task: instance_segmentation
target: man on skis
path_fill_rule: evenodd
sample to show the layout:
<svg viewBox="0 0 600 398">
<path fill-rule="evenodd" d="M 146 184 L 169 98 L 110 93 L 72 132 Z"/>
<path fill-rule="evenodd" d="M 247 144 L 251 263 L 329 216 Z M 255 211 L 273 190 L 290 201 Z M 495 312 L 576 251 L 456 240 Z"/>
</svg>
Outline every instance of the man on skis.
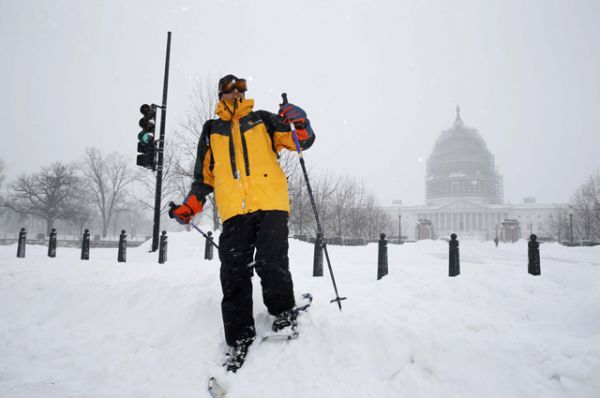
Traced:
<svg viewBox="0 0 600 398">
<path fill-rule="evenodd" d="M 234 372 L 243 364 L 249 347 L 256 337 L 253 313 L 251 277 L 254 269 L 261 279 L 263 301 L 269 313 L 275 317 L 272 327 L 274 332 L 295 326 L 293 281 L 289 270 L 288 251 L 288 221 L 290 208 L 286 177 L 278 162 L 281 149 L 296 150 L 290 125 L 293 124 L 302 149 L 308 149 L 316 139 L 304 110 L 293 104 L 282 104 L 277 115 L 263 110 L 253 111 L 254 100 L 244 98 L 247 90 L 246 81 L 233 75 L 227 75 L 219 80 L 219 101 L 215 111 L 220 119 L 210 120 L 204 124 L 198 145 L 192 185 L 189 193 L 181 205 L 171 209 L 170 216 L 184 225 L 202 211 L 207 196 L 213 192 L 223 227 L 219 240 L 220 278 L 223 295 L 221 308 L 226 342 L 231 348 L 226 365 L 227 369 Z"/>
</svg>

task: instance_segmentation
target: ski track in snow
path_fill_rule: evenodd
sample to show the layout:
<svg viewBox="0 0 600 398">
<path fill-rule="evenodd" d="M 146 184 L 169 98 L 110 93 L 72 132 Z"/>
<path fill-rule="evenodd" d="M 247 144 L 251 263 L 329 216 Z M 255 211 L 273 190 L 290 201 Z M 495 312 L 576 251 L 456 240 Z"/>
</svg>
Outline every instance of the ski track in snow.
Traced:
<svg viewBox="0 0 600 398">
<path fill-rule="evenodd" d="M 91 249 L 91 261 L 79 261 L 80 250 L 58 247 L 57 258 L 47 258 L 45 247 L 28 245 L 26 259 L 16 259 L 16 245 L 0 247 L 0 396 L 4 398 L 29 397 L 205 397 L 208 378 L 215 375 L 229 391 L 228 397 L 314 397 L 318 398 L 375 397 L 600 397 L 600 248 L 568 248 L 555 244 L 541 244 L 541 277 L 527 275 L 527 243 L 502 244 L 496 249 L 492 242 L 460 241 L 461 276 L 448 278 L 448 243 L 440 240 L 388 246 L 389 275 L 376 282 L 377 244 L 360 247 L 328 247 L 340 294 L 347 297 L 341 313 L 329 300 L 335 297 L 325 262 L 324 277 L 312 278 L 312 245 L 290 240 L 290 261 L 297 296 L 310 291 L 315 298 L 309 312 L 299 317 L 300 338 L 290 341 L 256 342 L 251 348 L 245 366 L 236 374 L 226 374 L 221 367 L 225 350 L 221 322 L 218 260 L 203 261 L 204 240 L 192 232 L 170 233 L 167 264 L 158 265 L 156 253 L 148 253 L 149 242 L 138 248 L 128 248 L 127 263 L 116 263 L 116 249 Z M 259 280 L 254 278 L 254 307 L 258 335 L 267 331 L 272 321 L 262 303 Z"/>
</svg>

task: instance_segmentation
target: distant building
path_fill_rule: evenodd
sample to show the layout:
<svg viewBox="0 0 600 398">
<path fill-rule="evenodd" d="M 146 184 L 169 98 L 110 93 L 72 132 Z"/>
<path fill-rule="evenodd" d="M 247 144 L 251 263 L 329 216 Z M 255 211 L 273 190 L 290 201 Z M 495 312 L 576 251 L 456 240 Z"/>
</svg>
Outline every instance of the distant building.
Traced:
<svg viewBox="0 0 600 398">
<path fill-rule="evenodd" d="M 548 225 L 551 216 L 557 208 L 566 208 L 566 205 L 548 204 L 536 204 L 535 198 L 525 198 L 523 204 L 504 204 L 503 178 L 496 168 L 494 155 L 489 151 L 484 140 L 476 129 L 465 126 L 457 106 L 456 119 L 451 128 L 443 131 L 436 141 L 432 152 L 427 160 L 426 179 L 426 204 L 418 206 L 403 206 L 396 201 L 386 210 L 401 222 L 402 235 L 411 240 L 446 237 L 455 232 L 461 238 L 472 238 L 484 240 L 493 240 L 496 236 L 502 241 L 513 241 L 519 238 L 527 238 L 532 232 L 541 237 L 548 235 Z"/>
</svg>

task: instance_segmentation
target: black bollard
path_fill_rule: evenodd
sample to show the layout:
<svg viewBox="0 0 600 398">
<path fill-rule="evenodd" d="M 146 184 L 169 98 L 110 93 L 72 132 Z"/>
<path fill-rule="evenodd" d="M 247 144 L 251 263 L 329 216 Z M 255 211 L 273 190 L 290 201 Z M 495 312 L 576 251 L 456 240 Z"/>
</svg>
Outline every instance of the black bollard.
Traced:
<svg viewBox="0 0 600 398">
<path fill-rule="evenodd" d="M 449 276 L 451 277 L 458 276 L 460 273 L 459 247 L 459 242 L 457 239 L 457 235 L 453 233 L 451 236 L 451 240 L 449 243 Z"/>
<path fill-rule="evenodd" d="M 530 239 L 528 243 L 528 271 L 530 275 L 538 276 L 541 274 L 540 257 L 539 246 L 539 242 L 537 242 L 537 237 L 535 234 L 531 234 Z"/>
<path fill-rule="evenodd" d="M 54 227 L 51 231 L 49 239 L 48 250 L 48 257 L 53 258 L 57 257 L 56 256 L 57 235 L 56 230 Z"/>
<path fill-rule="evenodd" d="M 22 227 L 19 233 L 18 244 L 17 254 L 17 258 L 25 258 L 26 246 L 26 229 Z"/>
<path fill-rule="evenodd" d="M 380 233 L 380 239 L 378 243 L 378 258 L 377 281 L 388 274 L 388 266 L 387 245 L 387 241 L 385 238 L 385 233 Z"/>
<path fill-rule="evenodd" d="M 81 260 L 89 260 L 90 246 L 90 233 L 88 229 L 85 229 L 83 234 L 81 246 Z"/>
<path fill-rule="evenodd" d="M 211 231 L 207 231 L 207 237 L 205 243 L 205 254 L 204 258 L 207 260 L 212 260 L 213 258 L 213 246 L 212 242 L 213 240 Z"/>
<path fill-rule="evenodd" d="M 119 240 L 118 253 L 118 262 L 126 262 L 127 239 L 126 231 L 122 229 Z"/>
<path fill-rule="evenodd" d="M 159 258 L 158 260 L 159 264 L 164 264 L 167 260 L 167 235 L 166 231 L 162 231 L 162 235 L 160 236 L 159 251 Z"/>
<path fill-rule="evenodd" d="M 313 277 L 319 277 L 323 276 L 323 238 L 322 234 L 318 233 L 317 234 L 314 245 L 314 249 L 313 272 Z"/>
</svg>

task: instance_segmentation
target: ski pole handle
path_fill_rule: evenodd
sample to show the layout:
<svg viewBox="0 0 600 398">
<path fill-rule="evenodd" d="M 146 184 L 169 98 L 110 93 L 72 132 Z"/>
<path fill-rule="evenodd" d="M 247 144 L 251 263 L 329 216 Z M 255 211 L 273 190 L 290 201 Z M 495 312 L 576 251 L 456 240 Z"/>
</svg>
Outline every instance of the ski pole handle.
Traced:
<svg viewBox="0 0 600 398">
<path fill-rule="evenodd" d="M 292 134 L 293 139 L 299 156 L 302 156 L 302 152 L 295 128 L 293 124 L 294 123 L 290 123 L 290 126 Z M 281 94 L 282 98 L 282 105 L 288 104 L 287 93 L 283 93 Z"/>
</svg>

